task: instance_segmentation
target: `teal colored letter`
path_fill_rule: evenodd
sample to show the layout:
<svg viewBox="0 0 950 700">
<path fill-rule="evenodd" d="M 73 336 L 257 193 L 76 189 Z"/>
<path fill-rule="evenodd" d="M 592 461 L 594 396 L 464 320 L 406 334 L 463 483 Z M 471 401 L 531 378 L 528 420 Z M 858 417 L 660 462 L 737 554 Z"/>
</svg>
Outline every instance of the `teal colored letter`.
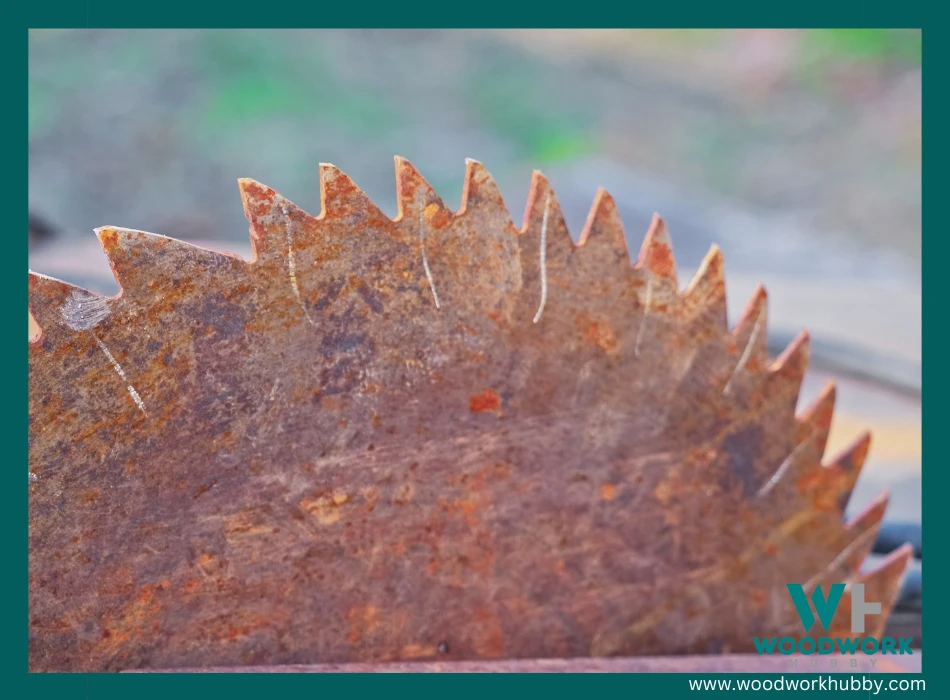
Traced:
<svg viewBox="0 0 950 700">
<path fill-rule="evenodd" d="M 826 598 L 820 585 L 816 588 L 811 597 L 815 608 L 824 630 L 828 631 L 841 598 L 845 589 L 845 584 L 841 583 L 832 584 L 829 596 Z M 787 587 L 794 605 L 806 632 L 814 625 L 815 619 L 809 606 L 802 585 L 789 583 Z"/>
</svg>

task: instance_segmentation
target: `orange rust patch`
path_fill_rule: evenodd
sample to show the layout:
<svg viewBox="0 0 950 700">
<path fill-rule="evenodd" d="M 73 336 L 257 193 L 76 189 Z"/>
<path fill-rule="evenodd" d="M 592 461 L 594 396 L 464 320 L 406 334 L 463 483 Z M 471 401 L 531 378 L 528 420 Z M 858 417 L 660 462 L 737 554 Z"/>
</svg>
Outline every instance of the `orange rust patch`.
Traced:
<svg viewBox="0 0 950 700">
<path fill-rule="evenodd" d="M 208 575 L 210 575 L 215 567 L 215 557 L 207 553 L 200 555 L 197 561 L 197 565 L 202 572 Z"/>
<path fill-rule="evenodd" d="M 848 490 L 849 482 L 848 476 L 838 466 L 826 467 L 819 466 L 815 471 L 800 478 L 796 484 L 798 491 L 811 496 L 813 508 L 818 511 L 828 512 L 837 509 L 839 496 Z"/>
<path fill-rule="evenodd" d="M 350 609 L 347 614 L 347 618 L 350 624 L 350 631 L 348 637 L 349 642 L 355 645 L 360 643 L 364 635 L 373 633 L 380 628 L 380 623 L 378 619 L 379 610 L 374 606 L 369 605 L 365 606 L 355 606 Z"/>
<path fill-rule="evenodd" d="M 334 492 L 315 497 L 304 498 L 300 503 L 300 507 L 305 511 L 316 518 L 319 523 L 323 525 L 329 525 L 338 522 L 342 516 L 342 512 L 340 507 L 349 501 L 349 495 L 339 491 Z"/>
<path fill-rule="evenodd" d="M 616 496 L 616 492 L 617 490 L 615 485 L 610 483 L 604 483 L 601 488 L 601 495 L 603 499 L 609 501 L 613 500 Z"/>
<path fill-rule="evenodd" d="M 404 646 L 401 650 L 400 655 L 402 659 L 417 659 L 436 656 L 437 651 L 436 647 L 432 645 L 409 644 Z"/>
<path fill-rule="evenodd" d="M 154 600 L 156 588 L 163 591 L 166 587 L 163 582 L 157 586 L 147 584 L 141 588 L 138 596 L 124 605 L 115 613 L 107 617 L 103 625 L 103 633 L 98 645 L 98 653 L 117 653 L 132 639 L 147 631 L 148 623 L 153 622 L 150 626 L 153 630 L 161 626 L 157 620 L 151 620 L 161 611 L 161 606 Z"/>
<path fill-rule="evenodd" d="M 478 520 L 473 516 L 477 506 L 470 500 L 466 500 L 464 501 L 456 501 L 456 504 L 462 512 L 468 526 L 472 527 L 478 523 Z"/>
<path fill-rule="evenodd" d="M 672 252 L 668 246 L 654 243 L 649 249 L 647 261 L 648 269 L 655 274 L 662 276 L 668 276 L 672 274 L 675 268 Z"/>
<path fill-rule="evenodd" d="M 473 395 L 470 399 L 470 411 L 474 413 L 494 412 L 499 413 L 503 399 L 495 392 L 489 389 L 479 394 Z"/>
<path fill-rule="evenodd" d="M 606 353 L 612 355 L 618 351 L 619 345 L 614 329 L 609 325 L 591 320 L 587 318 L 582 318 L 582 323 L 586 324 L 586 336 L 589 342 L 599 347 Z"/>
<path fill-rule="evenodd" d="M 672 501 L 676 494 L 679 481 L 678 474 L 674 473 L 659 483 L 655 488 L 653 492 L 654 497 L 663 505 L 666 506 Z"/>
<path fill-rule="evenodd" d="M 430 227 L 437 230 L 446 227 L 450 222 L 450 217 L 448 212 L 443 209 L 436 203 L 431 203 L 425 207 L 425 216 Z"/>
</svg>

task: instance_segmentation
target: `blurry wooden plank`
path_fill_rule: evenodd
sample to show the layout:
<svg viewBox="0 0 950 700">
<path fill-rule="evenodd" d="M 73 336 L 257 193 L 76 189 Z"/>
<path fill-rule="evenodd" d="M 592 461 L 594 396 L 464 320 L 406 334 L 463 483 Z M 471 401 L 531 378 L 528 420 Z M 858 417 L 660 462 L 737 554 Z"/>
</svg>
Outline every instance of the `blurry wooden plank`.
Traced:
<svg viewBox="0 0 950 700">
<path fill-rule="evenodd" d="M 916 651 L 912 656 L 888 657 L 856 657 L 832 655 L 822 657 L 800 656 L 795 657 L 746 655 L 610 658 L 540 659 L 455 662 L 402 662 L 238 667 L 228 668 L 172 669 L 156 671 L 132 671 L 128 672 L 295 673 L 694 673 L 898 673 L 921 672 L 921 653 Z"/>
</svg>

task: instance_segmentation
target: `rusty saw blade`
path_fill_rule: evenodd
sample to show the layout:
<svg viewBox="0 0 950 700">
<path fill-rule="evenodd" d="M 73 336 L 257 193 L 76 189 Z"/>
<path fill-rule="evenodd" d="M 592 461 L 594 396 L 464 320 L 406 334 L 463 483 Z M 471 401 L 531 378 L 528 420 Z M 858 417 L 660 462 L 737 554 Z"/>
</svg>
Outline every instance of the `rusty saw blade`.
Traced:
<svg viewBox="0 0 950 700">
<path fill-rule="evenodd" d="M 804 333 L 773 363 L 766 352 L 766 295 L 759 288 L 733 332 L 727 326 L 722 256 L 714 246 L 685 292 L 680 290 L 665 223 L 656 217 L 632 266 L 613 199 L 599 191 L 578 244 L 573 244 L 549 182 L 535 172 L 521 230 L 514 226 L 492 179 L 478 162 L 468 161 L 461 209 L 453 213 L 407 161 L 396 158 L 399 215 L 391 221 L 337 167 L 321 165 L 322 213 L 314 218 L 263 184 L 239 181 L 255 254 L 250 262 L 149 233 L 112 227 L 97 230 L 122 291 L 106 297 L 30 272 L 30 310 L 43 332 L 29 347 L 29 659 L 31 670 L 81 671 L 242 665 L 753 652 L 753 637 L 804 635 L 785 584 L 865 583 L 865 600 L 882 602 L 882 614 L 868 617 L 867 636 L 880 636 L 910 552 L 901 548 L 873 573 L 859 572 L 885 511 L 884 496 L 847 524 L 842 515 L 870 444 L 867 434 L 825 465 L 822 461 L 835 395 L 830 385 L 800 417 L 794 413 L 809 351 Z M 827 636 L 849 636 L 849 591 Z"/>
</svg>

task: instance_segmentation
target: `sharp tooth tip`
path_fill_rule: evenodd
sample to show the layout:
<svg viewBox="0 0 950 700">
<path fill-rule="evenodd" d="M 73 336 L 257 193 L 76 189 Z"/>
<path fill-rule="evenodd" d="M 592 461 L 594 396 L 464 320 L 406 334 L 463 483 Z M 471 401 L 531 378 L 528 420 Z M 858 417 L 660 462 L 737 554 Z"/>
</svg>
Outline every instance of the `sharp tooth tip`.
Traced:
<svg viewBox="0 0 950 700">
<path fill-rule="evenodd" d="M 911 558 L 913 558 L 913 546 L 909 543 L 905 543 L 885 556 L 877 568 L 869 572 L 865 575 L 864 580 L 870 580 L 876 575 L 884 575 L 897 569 L 903 569 Z"/>
<path fill-rule="evenodd" d="M 553 188 L 547 176 L 540 170 L 534 170 L 532 174 L 532 189 L 542 192 L 546 190 L 548 194 L 553 194 Z"/>
<path fill-rule="evenodd" d="M 889 495 L 887 491 L 883 491 L 873 498 L 872 501 L 859 512 L 846 520 L 845 527 L 852 530 L 859 528 L 865 529 L 873 527 L 875 528 L 880 526 L 887 508 L 889 500 Z"/>
<path fill-rule="evenodd" d="M 659 215 L 655 213 L 652 219 L 647 233 L 645 239 L 645 243 L 650 246 L 657 245 L 661 245 L 667 247 L 671 247 L 671 239 L 665 221 Z"/>
<path fill-rule="evenodd" d="M 120 229 L 112 226 L 102 226 L 93 230 L 101 245 L 105 246 L 110 238 L 118 238 L 120 234 Z"/>
<path fill-rule="evenodd" d="M 607 190 L 602 187 L 599 187 L 595 195 L 593 207 L 595 211 L 602 211 L 606 209 L 616 210 L 615 201 L 612 195 Z"/>
<path fill-rule="evenodd" d="M 908 559 L 912 557 L 913 553 L 913 546 L 909 543 L 905 543 L 899 547 L 896 551 L 898 555 L 894 559 Z"/>
<path fill-rule="evenodd" d="M 394 156 L 394 161 L 397 171 L 415 171 L 417 170 L 411 162 L 406 158 L 402 156 Z"/>
</svg>

